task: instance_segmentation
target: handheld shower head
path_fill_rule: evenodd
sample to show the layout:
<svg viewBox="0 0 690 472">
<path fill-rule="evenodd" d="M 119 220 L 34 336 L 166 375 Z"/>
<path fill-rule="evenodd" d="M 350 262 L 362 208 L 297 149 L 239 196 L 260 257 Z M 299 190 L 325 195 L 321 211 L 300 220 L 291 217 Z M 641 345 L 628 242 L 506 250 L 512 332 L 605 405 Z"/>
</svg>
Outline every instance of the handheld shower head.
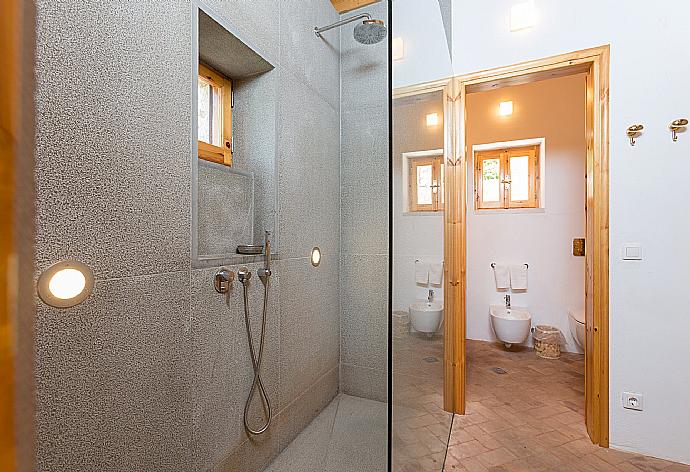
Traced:
<svg viewBox="0 0 690 472">
<path fill-rule="evenodd" d="M 367 19 L 362 22 L 362 24 L 357 25 L 354 29 L 353 35 L 355 40 L 360 43 L 366 45 L 379 43 L 387 36 L 387 30 L 382 20 L 374 19 Z"/>
</svg>

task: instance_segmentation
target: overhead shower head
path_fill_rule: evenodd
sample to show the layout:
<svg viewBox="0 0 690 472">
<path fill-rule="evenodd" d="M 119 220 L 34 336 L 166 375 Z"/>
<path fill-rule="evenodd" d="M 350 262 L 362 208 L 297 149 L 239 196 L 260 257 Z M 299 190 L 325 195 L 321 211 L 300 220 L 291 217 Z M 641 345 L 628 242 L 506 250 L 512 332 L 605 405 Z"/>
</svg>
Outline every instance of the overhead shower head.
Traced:
<svg viewBox="0 0 690 472">
<path fill-rule="evenodd" d="M 315 27 L 314 31 L 317 37 L 322 37 L 321 33 L 333 29 L 360 19 L 364 19 L 363 23 L 356 26 L 353 33 L 354 39 L 361 44 L 375 44 L 380 42 L 387 36 L 387 30 L 382 20 L 372 19 L 370 14 L 363 13 L 352 17 L 344 19 L 330 25 L 323 27 Z"/>
<path fill-rule="evenodd" d="M 362 44 L 375 44 L 381 42 L 386 36 L 387 30 L 382 20 L 374 19 L 367 19 L 362 22 L 362 24 L 357 25 L 354 29 L 353 35 L 355 40 Z"/>
</svg>

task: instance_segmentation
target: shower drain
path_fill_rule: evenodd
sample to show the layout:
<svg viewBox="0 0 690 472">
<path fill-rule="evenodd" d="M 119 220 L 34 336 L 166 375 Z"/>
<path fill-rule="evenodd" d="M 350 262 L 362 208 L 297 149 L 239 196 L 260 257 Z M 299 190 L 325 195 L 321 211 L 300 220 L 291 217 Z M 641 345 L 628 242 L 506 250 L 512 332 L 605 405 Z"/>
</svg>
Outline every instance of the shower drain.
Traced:
<svg viewBox="0 0 690 472">
<path fill-rule="evenodd" d="M 505 374 L 508 372 L 504 369 L 499 367 L 492 367 L 491 370 L 492 371 L 497 374 Z"/>
<path fill-rule="evenodd" d="M 423 358 L 424 361 L 428 363 L 432 363 L 439 362 L 439 360 L 438 358 L 433 356 L 431 356 Z"/>
</svg>

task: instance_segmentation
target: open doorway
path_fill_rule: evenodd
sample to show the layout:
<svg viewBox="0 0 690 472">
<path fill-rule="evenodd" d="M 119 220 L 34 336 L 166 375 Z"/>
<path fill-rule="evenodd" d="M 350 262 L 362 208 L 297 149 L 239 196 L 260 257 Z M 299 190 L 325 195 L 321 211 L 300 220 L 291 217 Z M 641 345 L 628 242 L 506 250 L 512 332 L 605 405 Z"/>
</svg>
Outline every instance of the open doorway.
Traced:
<svg viewBox="0 0 690 472">
<path fill-rule="evenodd" d="M 585 88 L 584 112 L 586 157 L 584 182 L 586 209 L 584 296 L 585 334 L 584 390 L 585 394 L 583 424 L 592 443 L 608 447 L 608 47 L 602 47 L 477 73 L 455 78 L 452 85 L 453 135 L 450 140 L 450 158 L 446 162 L 445 256 L 447 281 L 445 287 L 446 321 L 445 354 L 453 368 L 446 374 L 445 405 L 457 413 L 465 414 L 469 399 L 466 389 L 468 378 L 468 322 L 470 297 L 469 290 L 470 265 L 468 229 L 470 220 L 477 210 L 476 193 L 468 191 L 470 186 L 481 185 L 481 176 L 476 176 L 474 162 L 476 156 L 469 140 L 472 125 L 469 113 L 470 95 L 553 79 L 584 74 Z M 525 183 L 530 204 L 537 207 L 525 211 L 539 211 L 539 198 L 550 198 L 536 188 L 542 169 L 537 160 L 524 153 L 524 146 L 534 146 L 534 155 L 539 155 L 541 144 L 537 141 L 508 143 L 504 142 L 478 151 L 499 151 L 492 161 L 499 186 L 505 183 L 505 166 L 509 166 L 509 143 L 521 148 L 516 157 L 524 158 L 524 169 L 528 176 L 531 168 L 536 175 L 534 179 L 528 178 Z M 488 202 L 497 211 L 504 211 L 511 206 L 510 190 L 504 186 L 498 199 L 488 194 Z M 464 418 L 457 417 L 458 424 L 468 420 Z M 524 139 L 539 138 L 544 136 L 529 136 Z M 481 270 L 486 274 L 490 267 Z"/>
</svg>

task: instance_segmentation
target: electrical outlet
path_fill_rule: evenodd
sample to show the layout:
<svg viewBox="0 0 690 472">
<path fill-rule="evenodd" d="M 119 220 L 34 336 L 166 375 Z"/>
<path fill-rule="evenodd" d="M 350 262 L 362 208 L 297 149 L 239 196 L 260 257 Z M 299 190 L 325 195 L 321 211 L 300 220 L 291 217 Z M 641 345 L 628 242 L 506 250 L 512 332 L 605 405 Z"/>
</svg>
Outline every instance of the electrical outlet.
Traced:
<svg viewBox="0 0 690 472">
<path fill-rule="evenodd" d="M 644 399 L 642 395 L 635 393 L 624 392 L 622 396 L 622 403 L 624 408 L 633 410 L 642 411 L 644 407 Z"/>
</svg>

